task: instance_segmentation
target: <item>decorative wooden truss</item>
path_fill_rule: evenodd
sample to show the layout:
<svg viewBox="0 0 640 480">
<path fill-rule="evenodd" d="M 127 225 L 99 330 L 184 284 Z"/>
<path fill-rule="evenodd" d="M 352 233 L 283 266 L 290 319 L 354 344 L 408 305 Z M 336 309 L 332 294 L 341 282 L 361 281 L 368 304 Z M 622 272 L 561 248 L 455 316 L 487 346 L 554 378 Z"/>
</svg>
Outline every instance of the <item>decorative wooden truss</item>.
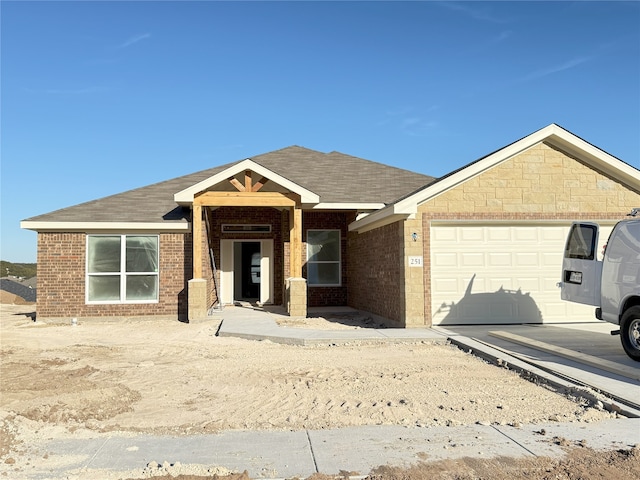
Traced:
<svg viewBox="0 0 640 480">
<path fill-rule="evenodd" d="M 289 208 L 290 240 L 290 277 L 300 278 L 302 274 L 302 213 L 300 196 L 292 193 L 268 192 L 259 191 L 269 180 L 263 176 L 255 185 L 252 181 L 252 171 L 248 169 L 245 173 L 245 180 L 244 185 L 234 177 L 229 178 L 229 182 L 235 187 L 237 191 L 228 192 L 214 191 L 205 191 L 194 196 L 193 205 L 193 278 L 202 278 L 203 250 L 202 246 L 203 224 L 202 207 L 211 207 L 234 206 L 239 207 L 264 207 Z"/>
</svg>

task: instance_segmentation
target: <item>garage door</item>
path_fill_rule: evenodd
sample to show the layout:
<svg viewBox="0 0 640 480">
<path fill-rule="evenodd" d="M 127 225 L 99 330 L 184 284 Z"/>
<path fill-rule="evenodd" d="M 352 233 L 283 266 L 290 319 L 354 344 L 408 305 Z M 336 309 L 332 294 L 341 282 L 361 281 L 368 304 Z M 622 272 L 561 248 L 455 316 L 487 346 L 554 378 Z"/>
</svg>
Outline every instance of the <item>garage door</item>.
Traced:
<svg viewBox="0 0 640 480">
<path fill-rule="evenodd" d="M 480 324 L 584 322 L 595 321 L 593 307 L 565 302 L 560 299 L 560 290 L 556 285 L 560 278 L 564 245 L 570 224 L 464 224 L 434 224 L 431 231 L 431 260 L 432 316 L 434 324 Z M 598 252 L 602 251 L 612 227 L 612 225 L 601 228 Z"/>
</svg>

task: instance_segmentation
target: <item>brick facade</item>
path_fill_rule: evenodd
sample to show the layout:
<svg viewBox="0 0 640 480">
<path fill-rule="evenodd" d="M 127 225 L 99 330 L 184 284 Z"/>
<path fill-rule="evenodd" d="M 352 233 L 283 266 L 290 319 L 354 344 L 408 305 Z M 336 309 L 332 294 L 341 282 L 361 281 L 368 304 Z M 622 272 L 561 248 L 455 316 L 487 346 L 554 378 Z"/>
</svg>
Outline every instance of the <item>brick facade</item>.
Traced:
<svg viewBox="0 0 640 480">
<path fill-rule="evenodd" d="M 548 144 L 540 143 L 419 205 L 416 217 L 400 221 L 362 233 L 348 232 L 348 225 L 356 219 L 354 211 L 304 211 L 302 215 L 302 274 L 306 279 L 306 237 L 308 229 L 338 229 L 341 233 L 341 269 L 342 285 L 338 287 L 307 287 L 308 306 L 336 306 L 347 305 L 384 317 L 400 327 L 422 327 L 431 325 L 431 222 L 483 221 L 488 222 L 525 222 L 587 220 L 618 220 L 632 208 L 640 206 L 640 193 Z M 38 232 L 38 275 L 37 314 L 39 319 L 88 319 L 102 317 L 162 317 L 187 319 L 187 282 L 192 278 L 193 244 L 191 233 L 160 233 L 159 302 L 151 304 L 125 304 L 87 305 L 85 301 L 86 234 L 82 233 L 56 233 Z M 253 207 L 223 207 L 215 209 L 204 208 L 210 228 L 202 233 L 202 270 L 206 285 L 207 305 L 213 305 L 219 299 L 209 253 L 211 246 L 219 275 L 222 240 L 273 240 L 273 298 L 276 305 L 285 303 L 285 283 L 289 275 L 289 212 L 287 208 Z M 222 233 L 222 224 L 270 224 L 272 229 L 269 233 Z M 422 257 L 424 267 L 416 268 L 408 265 L 409 256 Z"/>
<path fill-rule="evenodd" d="M 351 259 L 349 263 L 348 272 L 349 306 L 370 312 L 396 322 L 398 326 L 404 326 L 405 322 L 404 244 L 403 239 L 404 232 L 402 222 L 397 222 L 367 232 L 361 233 L 350 232 L 348 239 L 348 249 Z"/>
<path fill-rule="evenodd" d="M 38 255 L 37 298 L 36 309 L 38 319 L 67 321 L 71 318 L 87 319 L 102 317 L 164 317 L 184 320 L 186 313 L 186 283 L 191 276 L 191 261 L 185 262 L 185 258 L 191 259 L 191 248 L 190 235 L 180 234 L 159 234 L 159 302 L 150 304 L 85 304 L 86 262 L 86 233 L 51 233 L 39 232 L 38 237 Z"/>
<path fill-rule="evenodd" d="M 341 242 L 341 281 L 342 285 L 338 287 L 320 287 L 308 286 L 307 298 L 309 307 L 326 306 L 342 306 L 347 305 L 348 293 L 348 287 L 347 287 L 349 275 L 348 269 L 349 259 L 347 253 L 347 242 L 348 222 L 353 220 L 353 213 L 312 211 L 305 211 L 303 214 L 303 244 L 302 253 L 303 277 L 307 278 L 306 260 L 307 256 L 306 241 L 307 230 L 319 229 L 340 230 Z"/>
<path fill-rule="evenodd" d="M 203 252 L 207 252 L 205 264 L 203 264 L 203 273 L 208 281 L 210 305 L 217 301 L 208 251 L 210 245 L 213 250 L 218 270 L 221 262 L 220 240 L 236 240 L 257 241 L 265 239 L 273 239 L 274 251 L 273 266 L 274 272 L 274 304 L 284 304 L 284 284 L 289 275 L 289 211 L 266 207 L 222 207 L 208 211 L 210 226 L 210 244 L 203 233 Z M 303 244 L 302 253 L 303 277 L 306 277 L 306 230 L 311 229 L 337 229 L 341 231 L 342 245 L 342 287 L 308 287 L 308 306 L 347 305 L 347 228 L 349 221 L 353 219 L 353 213 L 304 211 L 302 216 L 303 220 Z M 222 233 L 222 224 L 264 224 L 271 225 L 271 233 Z M 220 282 L 220 272 L 218 272 L 218 282 Z"/>
<path fill-rule="evenodd" d="M 38 291 L 36 307 L 38 318 L 51 321 L 67 321 L 71 318 L 87 319 L 109 317 L 120 318 L 165 317 L 186 320 L 187 312 L 187 283 L 192 277 L 193 246 L 191 233 L 169 234 L 159 234 L 160 253 L 159 290 L 159 302 L 149 304 L 86 304 L 86 233 L 51 233 L 39 232 L 38 237 Z M 213 272 L 208 246 L 212 247 L 219 274 L 220 262 L 220 239 L 261 240 L 274 239 L 274 303 L 284 303 L 284 283 L 288 272 L 289 238 L 289 224 L 288 211 L 271 208 L 239 208 L 225 207 L 205 212 L 209 217 L 209 242 L 205 228 L 202 239 L 204 255 L 202 269 L 207 285 L 207 303 L 212 306 L 217 300 L 218 293 L 213 278 Z M 311 228 L 340 229 L 342 238 L 342 265 L 343 287 L 313 287 L 309 289 L 309 306 L 345 305 L 347 301 L 347 264 L 346 241 L 348 221 L 354 214 L 324 212 L 305 212 L 303 216 L 304 230 Z M 272 226 L 271 233 L 246 234 L 240 233 L 222 233 L 222 224 L 268 224 Z M 303 244 L 302 255 L 306 257 L 306 244 Z"/>
<path fill-rule="evenodd" d="M 284 281 L 286 276 L 283 269 L 286 243 L 288 258 L 288 244 L 289 232 L 287 211 L 268 207 L 223 207 L 209 210 L 211 231 L 209 232 L 210 242 L 204 246 L 203 250 L 206 254 L 205 271 L 210 287 L 210 305 L 217 301 L 217 297 L 212 280 L 211 265 L 209 254 L 209 245 L 213 250 L 217 268 L 219 271 L 221 264 L 221 240 L 236 240 L 257 241 L 265 239 L 273 239 L 274 249 L 273 265 L 274 269 L 274 290 L 273 295 L 274 303 L 282 304 L 284 297 Z M 266 224 L 271 225 L 272 233 L 244 233 L 240 232 L 228 233 L 222 233 L 222 224 Z M 218 285 L 220 285 L 220 272 L 218 271 Z"/>
</svg>

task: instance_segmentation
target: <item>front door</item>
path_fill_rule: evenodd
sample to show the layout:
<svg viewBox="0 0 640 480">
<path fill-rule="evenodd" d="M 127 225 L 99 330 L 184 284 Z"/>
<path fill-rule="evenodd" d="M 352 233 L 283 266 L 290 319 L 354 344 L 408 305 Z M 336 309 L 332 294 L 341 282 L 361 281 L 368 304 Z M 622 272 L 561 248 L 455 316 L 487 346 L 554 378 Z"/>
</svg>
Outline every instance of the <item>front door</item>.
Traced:
<svg viewBox="0 0 640 480">
<path fill-rule="evenodd" d="M 247 301 L 265 303 L 272 303 L 273 281 L 273 240 L 221 240 L 221 295 L 223 304 L 231 304 L 237 301 Z"/>
<path fill-rule="evenodd" d="M 238 242 L 234 244 L 234 270 L 235 274 L 234 291 L 234 300 L 258 301 L 260 292 L 260 262 L 261 258 L 260 247 L 260 242 Z"/>
</svg>

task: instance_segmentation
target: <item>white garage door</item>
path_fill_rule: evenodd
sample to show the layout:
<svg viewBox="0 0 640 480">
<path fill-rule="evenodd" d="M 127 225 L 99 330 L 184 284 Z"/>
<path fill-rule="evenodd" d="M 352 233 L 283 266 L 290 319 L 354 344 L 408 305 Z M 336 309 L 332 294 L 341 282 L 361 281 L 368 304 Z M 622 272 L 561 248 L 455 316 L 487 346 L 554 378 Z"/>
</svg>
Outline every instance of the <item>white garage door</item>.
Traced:
<svg viewBox="0 0 640 480">
<path fill-rule="evenodd" d="M 560 300 L 560 290 L 556 285 L 560 279 L 564 245 L 570 224 L 499 224 L 479 225 L 457 223 L 431 226 L 431 264 L 432 312 L 433 324 L 478 324 L 588 322 L 595 321 L 594 307 L 575 304 Z M 601 229 L 598 252 L 601 252 L 613 225 L 607 225 Z"/>
</svg>

